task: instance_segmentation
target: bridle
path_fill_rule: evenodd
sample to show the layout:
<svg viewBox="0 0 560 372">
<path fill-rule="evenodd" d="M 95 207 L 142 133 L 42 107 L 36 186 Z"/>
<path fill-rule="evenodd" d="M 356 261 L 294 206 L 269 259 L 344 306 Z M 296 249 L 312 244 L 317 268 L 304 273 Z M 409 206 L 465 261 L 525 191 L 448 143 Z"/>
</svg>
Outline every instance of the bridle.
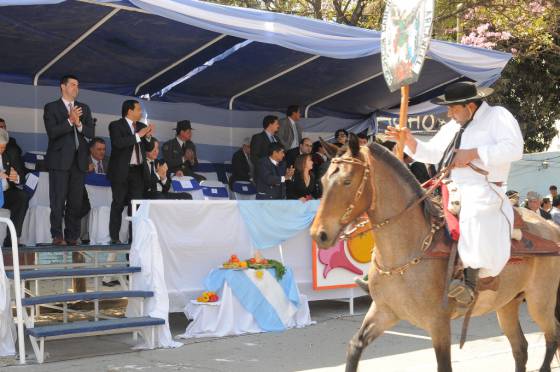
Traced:
<svg viewBox="0 0 560 372">
<path fill-rule="evenodd" d="M 420 249 L 420 254 L 413 258 L 403 265 L 393 268 L 385 268 L 374 258 L 373 262 L 375 270 L 381 275 L 390 276 L 397 273 L 403 275 L 410 267 L 419 263 L 425 257 L 425 253 L 432 243 L 435 234 L 441 227 L 443 223 L 435 219 L 432 219 L 430 230 L 423 240 Z M 373 172 L 373 166 L 370 161 L 364 161 L 351 157 L 341 157 L 332 159 L 331 163 L 338 164 L 342 163 L 361 166 L 365 169 L 359 186 L 352 202 L 346 209 L 340 220 L 341 225 L 346 225 L 351 222 L 350 217 L 356 205 L 363 193 L 369 177 Z M 449 166 L 441 169 L 431 180 L 433 183 L 423 196 L 417 199 L 400 212 L 393 216 L 371 226 L 365 230 L 360 231 L 360 235 L 370 231 L 376 231 L 394 222 L 413 208 L 421 203 L 433 194 L 442 181 L 449 173 L 451 169 Z M 367 219 L 355 225 L 351 230 L 340 235 L 340 239 L 345 240 L 349 239 L 354 232 L 361 228 L 366 226 L 369 221 Z M 375 206 L 375 187 L 372 179 L 371 181 L 372 189 L 372 200 L 370 210 L 373 210 Z"/>
<path fill-rule="evenodd" d="M 332 159 L 331 163 L 338 164 L 343 163 L 361 166 L 365 169 L 359 186 L 357 190 L 353 200 L 350 204 L 346 209 L 340 220 L 341 225 L 346 225 L 350 222 L 350 217 L 355 207 L 355 204 L 358 202 L 362 195 L 369 177 L 370 172 L 370 167 L 368 163 L 352 157 L 341 157 Z M 373 208 L 373 202 L 372 205 Z"/>
</svg>

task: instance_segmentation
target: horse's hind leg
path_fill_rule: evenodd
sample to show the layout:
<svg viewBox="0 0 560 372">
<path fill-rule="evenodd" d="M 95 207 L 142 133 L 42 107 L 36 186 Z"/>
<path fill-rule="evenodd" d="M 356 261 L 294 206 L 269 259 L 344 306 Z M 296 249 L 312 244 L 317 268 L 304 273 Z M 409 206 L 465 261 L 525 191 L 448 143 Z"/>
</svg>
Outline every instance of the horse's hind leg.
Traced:
<svg viewBox="0 0 560 372">
<path fill-rule="evenodd" d="M 363 321 L 360 329 L 351 340 L 348 346 L 346 365 L 346 372 L 353 372 L 357 370 L 358 364 L 363 350 L 370 343 L 382 334 L 385 330 L 389 329 L 397 323 L 399 319 L 388 309 L 384 307 L 376 305 L 373 301 Z"/>
<path fill-rule="evenodd" d="M 528 355 L 527 351 L 528 345 L 527 341 L 524 335 L 519 322 L 519 306 L 522 301 L 522 297 L 520 296 L 511 301 L 503 307 L 497 310 L 497 315 L 500 326 L 502 330 L 509 340 L 511 346 L 516 367 L 515 372 L 525 372 Z"/>
<path fill-rule="evenodd" d="M 532 296 L 528 294 L 526 298 L 529 312 L 532 319 L 537 323 L 539 327 L 544 333 L 546 344 L 546 351 L 543 363 L 539 371 L 542 372 L 547 372 L 551 371 L 550 365 L 558 346 L 558 338 L 560 335 L 560 325 L 555 317 L 556 296 L 546 296 L 544 292 L 542 292 L 537 295 Z"/>
</svg>

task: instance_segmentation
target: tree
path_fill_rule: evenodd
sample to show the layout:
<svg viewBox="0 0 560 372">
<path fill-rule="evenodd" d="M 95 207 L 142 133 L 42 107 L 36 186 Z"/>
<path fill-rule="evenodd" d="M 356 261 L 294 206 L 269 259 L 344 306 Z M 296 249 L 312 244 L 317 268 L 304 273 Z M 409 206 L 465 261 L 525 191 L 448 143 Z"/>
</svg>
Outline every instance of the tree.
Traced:
<svg viewBox="0 0 560 372">
<path fill-rule="evenodd" d="M 458 40 L 463 44 L 513 53 L 513 58 L 504 70 L 502 76 L 495 84 L 496 93 L 492 97 L 490 101 L 507 107 L 519 121 L 525 137 L 525 150 L 529 152 L 544 151 L 556 135 L 555 121 L 560 119 L 560 7 L 559 0 L 436 0 L 436 13 L 434 19 L 433 38 L 454 41 Z M 386 0 L 212 0 L 222 4 L 253 8 L 298 15 L 350 25 L 380 30 Z"/>
</svg>

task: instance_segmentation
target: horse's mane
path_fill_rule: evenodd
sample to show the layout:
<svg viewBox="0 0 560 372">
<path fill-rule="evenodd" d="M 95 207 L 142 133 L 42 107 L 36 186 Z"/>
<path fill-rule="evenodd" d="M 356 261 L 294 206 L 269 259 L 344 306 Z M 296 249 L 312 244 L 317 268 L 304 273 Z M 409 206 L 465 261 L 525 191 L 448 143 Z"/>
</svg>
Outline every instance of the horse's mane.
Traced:
<svg viewBox="0 0 560 372">
<path fill-rule="evenodd" d="M 425 195 L 425 191 L 420 184 L 409 168 L 390 151 L 385 147 L 376 143 L 369 144 L 369 149 L 375 159 L 380 161 L 389 166 L 401 180 L 404 184 L 408 186 L 416 197 L 420 198 Z M 443 214 L 441 205 L 433 196 L 426 198 L 423 202 L 424 215 L 429 219 L 435 219 L 440 220 L 443 218 Z"/>
</svg>

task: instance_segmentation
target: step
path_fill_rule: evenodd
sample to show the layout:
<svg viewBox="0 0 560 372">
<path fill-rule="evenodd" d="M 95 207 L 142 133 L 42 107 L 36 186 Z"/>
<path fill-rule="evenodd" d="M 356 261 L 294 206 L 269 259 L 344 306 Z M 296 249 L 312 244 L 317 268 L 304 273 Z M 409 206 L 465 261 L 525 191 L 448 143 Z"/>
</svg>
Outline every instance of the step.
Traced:
<svg viewBox="0 0 560 372">
<path fill-rule="evenodd" d="M 80 334 L 98 332 L 118 329 L 137 328 L 160 325 L 165 324 L 165 320 L 160 318 L 154 318 L 147 316 L 146 317 L 124 318 L 95 321 L 82 321 L 35 327 L 26 329 L 26 333 L 31 336 L 39 338 L 42 337 L 47 337 L 60 336 L 74 334 Z"/>
<path fill-rule="evenodd" d="M 153 291 L 138 291 L 140 290 L 128 291 L 107 291 L 89 292 L 69 293 L 49 295 L 42 296 L 28 297 L 22 299 L 22 305 L 27 306 L 45 304 L 80 301 L 106 300 L 110 299 L 131 298 L 136 298 L 143 297 L 141 298 L 153 297 Z"/>
<path fill-rule="evenodd" d="M 128 274 L 142 271 L 140 267 L 114 266 L 112 267 L 88 268 L 64 269 L 52 269 L 30 270 L 21 270 L 20 275 L 21 279 L 57 278 L 64 277 L 76 277 L 99 276 L 105 275 Z M 14 275 L 13 271 L 7 271 L 6 276 L 13 281 Z"/>
<path fill-rule="evenodd" d="M 48 245 L 26 246 L 21 246 L 17 249 L 20 253 L 24 253 L 65 252 L 99 252 L 122 251 L 130 251 L 130 244 L 114 244 L 112 245 L 84 245 L 66 246 Z M 8 246 L 2 246 L 2 253 L 12 253 L 11 245 Z"/>
</svg>

